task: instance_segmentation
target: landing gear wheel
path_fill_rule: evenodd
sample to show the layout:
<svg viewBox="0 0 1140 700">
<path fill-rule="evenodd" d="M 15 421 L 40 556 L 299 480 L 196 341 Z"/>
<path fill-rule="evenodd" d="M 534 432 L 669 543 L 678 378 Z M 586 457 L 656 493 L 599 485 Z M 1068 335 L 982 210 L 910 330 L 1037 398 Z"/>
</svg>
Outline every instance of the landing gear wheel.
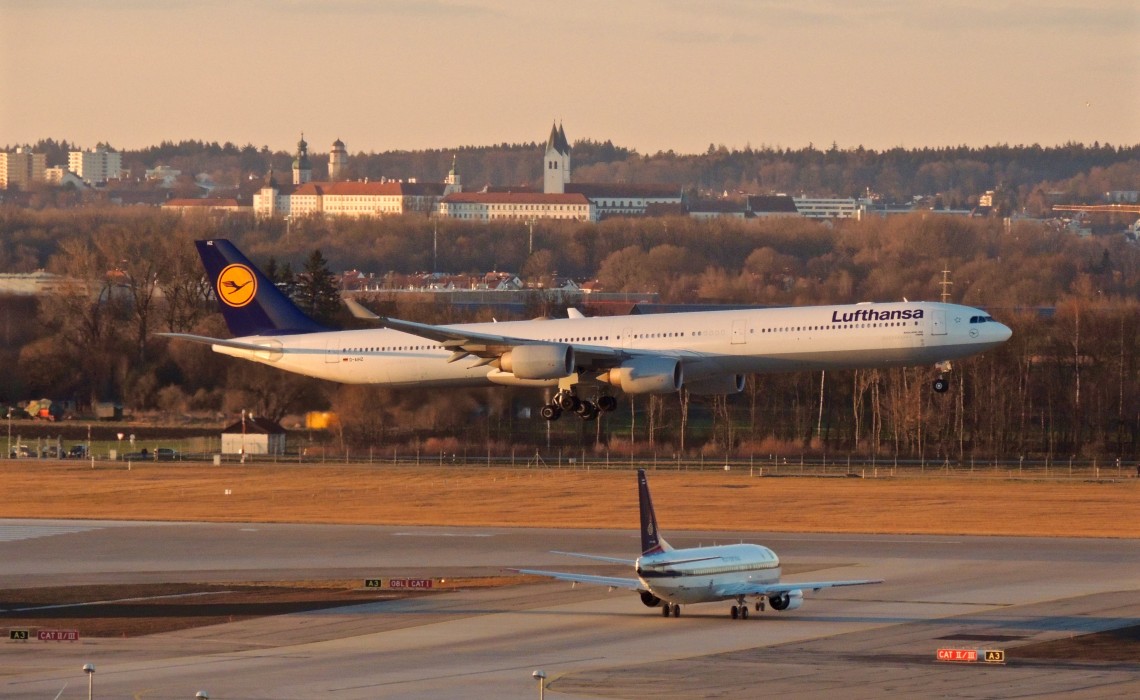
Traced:
<svg viewBox="0 0 1140 700">
<path fill-rule="evenodd" d="M 748 608 L 745 604 L 740 607 L 740 615 L 741 619 L 748 619 L 748 612 L 749 614 Z"/>
<path fill-rule="evenodd" d="M 591 421 L 596 420 L 599 414 L 599 409 L 595 404 L 588 402 L 581 402 L 581 406 L 577 411 L 578 415 L 582 418 L 583 421 Z"/>
<path fill-rule="evenodd" d="M 546 404 L 540 410 L 540 414 L 542 418 L 548 421 L 555 421 L 561 416 L 562 410 L 553 404 Z"/>
<path fill-rule="evenodd" d="M 671 612 L 671 604 L 666 602 L 662 604 L 662 613 L 663 617 L 668 618 Z"/>
<path fill-rule="evenodd" d="M 949 386 L 949 381 L 943 377 L 939 377 L 934 380 L 932 386 L 935 392 L 940 393 L 944 393 L 948 390 Z"/>
<path fill-rule="evenodd" d="M 739 619 L 740 611 L 737 605 L 733 605 L 730 610 L 730 614 L 732 619 Z"/>
<path fill-rule="evenodd" d="M 617 406 L 617 401 L 615 397 L 608 395 L 599 396 L 596 402 L 597 408 L 602 412 L 609 412 L 615 410 Z"/>
<path fill-rule="evenodd" d="M 573 410 L 577 410 L 580 403 L 578 399 L 571 392 L 559 392 L 554 398 L 552 403 L 559 408 L 565 411 Z"/>
<path fill-rule="evenodd" d="M 755 605 L 755 609 L 758 613 L 763 611 L 765 606 L 763 601 L 757 601 Z"/>
<path fill-rule="evenodd" d="M 679 618 L 681 613 L 681 606 L 678 604 L 673 604 L 672 609 L 673 607 L 673 618 Z"/>
</svg>

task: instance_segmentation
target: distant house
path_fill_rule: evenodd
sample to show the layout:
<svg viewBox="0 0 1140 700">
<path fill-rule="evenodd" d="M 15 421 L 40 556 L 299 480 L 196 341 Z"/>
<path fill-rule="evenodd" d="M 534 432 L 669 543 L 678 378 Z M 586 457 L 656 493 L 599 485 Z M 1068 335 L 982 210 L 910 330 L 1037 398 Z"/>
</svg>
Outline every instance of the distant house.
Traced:
<svg viewBox="0 0 1140 700">
<path fill-rule="evenodd" d="M 286 431 L 279 423 L 264 418 L 248 416 L 224 428 L 221 437 L 221 453 L 226 454 L 269 454 L 280 455 L 285 453 Z"/>
</svg>

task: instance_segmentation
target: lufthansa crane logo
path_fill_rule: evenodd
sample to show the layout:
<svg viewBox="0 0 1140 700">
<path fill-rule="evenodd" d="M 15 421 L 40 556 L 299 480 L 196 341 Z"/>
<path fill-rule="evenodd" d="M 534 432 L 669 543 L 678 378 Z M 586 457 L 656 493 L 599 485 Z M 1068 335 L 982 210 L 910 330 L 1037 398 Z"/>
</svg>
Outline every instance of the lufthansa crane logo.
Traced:
<svg viewBox="0 0 1140 700">
<path fill-rule="evenodd" d="M 216 288 L 219 298 L 227 305 L 237 308 L 243 307 L 253 300 L 257 291 L 257 281 L 253 272 L 248 266 L 241 264 L 231 264 L 224 268 L 218 277 Z"/>
</svg>

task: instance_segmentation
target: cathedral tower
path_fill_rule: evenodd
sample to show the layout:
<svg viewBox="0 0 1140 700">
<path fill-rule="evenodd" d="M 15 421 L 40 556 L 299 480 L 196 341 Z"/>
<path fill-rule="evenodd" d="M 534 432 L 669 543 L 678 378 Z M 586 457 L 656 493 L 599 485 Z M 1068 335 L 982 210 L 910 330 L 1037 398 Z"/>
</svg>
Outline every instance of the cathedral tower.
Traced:
<svg viewBox="0 0 1140 700">
<path fill-rule="evenodd" d="M 544 161 L 544 173 L 543 192 L 549 194 L 564 194 L 566 183 L 570 182 L 570 147 L 564 131 L 560 124 L 554 124 L 548 140 Z"/>
</svg>

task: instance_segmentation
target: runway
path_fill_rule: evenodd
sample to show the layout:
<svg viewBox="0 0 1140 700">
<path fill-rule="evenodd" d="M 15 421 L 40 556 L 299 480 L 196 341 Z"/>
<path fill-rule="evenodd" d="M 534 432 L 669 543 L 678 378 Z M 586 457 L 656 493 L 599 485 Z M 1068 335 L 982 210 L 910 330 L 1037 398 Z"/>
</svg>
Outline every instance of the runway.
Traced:
<svg viewBox="0 0 1140 700">
<path fill-rule="evenodd" d="M 0 698 L 52 698 L 67 684 L 61 699 L 86 697 L 83 663 L 96 664 L 95 697 L 190 698 L 200 689 L 214 698 L 521 698 L 538 691 L 530 673 L 539 667 L 548 674 L 550 697 L 812 697 L 841 691 L 844 697 L 992 697 L 1021 696 L 1112 697 L 1140 695 L 1140 664 L 1047 663 L 1017 660 L 1017 646 L 1140 623 L 1140 564 L 1134 540 L 665 532 L 675 546 L 750 541 L 769 545 L 781 555 L 787 578 L 885 578 L 883 585 L 809 593 L 799 611 L 758 613 L 745 621 L 729 620 L 727 603 L 686 606 L 680 619 L 665 619 L 628 593 L 555 582 L 458 591 L 125 639 L 85 638 L 77 643 L 7 641 L 0 657 Z M 511 566 L 596 571 L 626 575 L 629 571 L 551 554 L 554 549 L 632 558 L 639 544 L 634 531 L 585 530 L 0 520 L 0 588 L 148 582 L 214 582 L 494 575 Z M 934 662 L 937 647 L 1004 648 L 1011 662 L 1005 666 L 950 666 Z"/>
</svg>

